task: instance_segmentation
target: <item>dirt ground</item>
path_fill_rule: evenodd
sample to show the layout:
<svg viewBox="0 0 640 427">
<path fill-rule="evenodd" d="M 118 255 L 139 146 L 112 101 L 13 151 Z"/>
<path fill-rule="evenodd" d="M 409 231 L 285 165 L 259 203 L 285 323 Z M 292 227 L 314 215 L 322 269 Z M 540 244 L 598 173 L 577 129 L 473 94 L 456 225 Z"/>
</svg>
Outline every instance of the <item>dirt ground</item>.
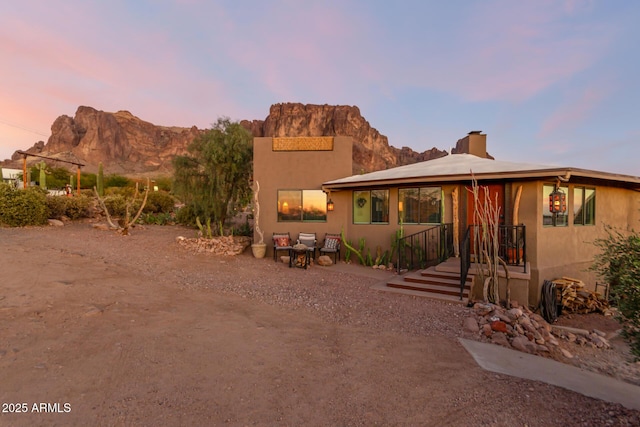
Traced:
<svg viewBox="0 0 640 427">
<path fill-rule="evenodd" d="M 459 343 L 467 307 L 369 289 L 381 280 L 364 267 L 355 266 L 347 271 L 334 267 L 290 268 L 271 259 L 254 259 L 248 249 L 243 255 L 224 257 L 192 253 L 176 244 L 176 236 L 195 237 L 194 231 L 178 227 L 136 227 L 129 236 L 92 228 L 90 223 L 73 223 L 62 227 L 0 228 L 2 274 L 0 280 L 0 426 L 252 426 L 562 426 L 640 425 L 640 413 L 543 383 L 482 371 Z M 583 362 L 599 353 L 584 353 Z M 629 348 L 607 350 L 623 354 Z"/>
</svg>

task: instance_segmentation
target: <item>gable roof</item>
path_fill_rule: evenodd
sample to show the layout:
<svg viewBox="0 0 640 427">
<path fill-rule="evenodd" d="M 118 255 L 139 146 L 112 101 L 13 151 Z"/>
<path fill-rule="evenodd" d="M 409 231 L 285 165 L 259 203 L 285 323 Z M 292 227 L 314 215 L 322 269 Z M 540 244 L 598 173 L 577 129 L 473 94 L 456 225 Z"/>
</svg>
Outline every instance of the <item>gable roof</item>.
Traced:
<svg viewBox="0 0 640 427">
<path fill-rule="evenodd" d="M 323 183 L 323 188 L 327 190 L 378 185 L 394 185 L 414 183 L 470 181 L 472 172 L 477 180 L 498 179 L 518 179 L 537 178 L 546 179 L 558 177 L 578 176 L 611 181 L 629 184 L 633 187 L 640 188 L 640 177 L 601 172 L 569 167 L 502 161 L 478 157 L 470 154 L 452 154 L 444 157 L 389 169 L 359 175 L 355 175 Z"/>
</svg>

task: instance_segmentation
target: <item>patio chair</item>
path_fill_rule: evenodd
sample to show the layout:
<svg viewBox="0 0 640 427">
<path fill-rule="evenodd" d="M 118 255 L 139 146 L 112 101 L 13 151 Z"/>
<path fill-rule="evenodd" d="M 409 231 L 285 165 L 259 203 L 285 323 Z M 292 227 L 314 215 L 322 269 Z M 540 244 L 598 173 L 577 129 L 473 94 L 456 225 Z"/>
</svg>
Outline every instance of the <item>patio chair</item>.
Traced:
<svg viewBox="0 0 640 427">
<path fill-rule="evenodd" d="M 337 259 L 340 259 L 341 242 L 341 238 L 340 234 L 336 234 L 326 233 L 324 241 L 322 246 L 319 250 L 321 255 L 327 255 L 333 253 L 334 255 L 334 263 L 337 263 Z"/>
<path fill-rule="evenodd" d="M 292 249 L 292 244 L 289 232 L 283 233 L 279 233 L 273 232 L 273 251 L 274 261 L 277 261 L 277 251 L 285 251 L 287 256 L 289 254 L 289 250 Z"/>
<path fill-rule="evenodd" d="M 313 259 L 315 259 L 317 250 L 317 244 L 316 233 L 299 233 L 297 241 L 298 244 L 303 244 L 307 246 L 308 250 Z"/>
</svg>

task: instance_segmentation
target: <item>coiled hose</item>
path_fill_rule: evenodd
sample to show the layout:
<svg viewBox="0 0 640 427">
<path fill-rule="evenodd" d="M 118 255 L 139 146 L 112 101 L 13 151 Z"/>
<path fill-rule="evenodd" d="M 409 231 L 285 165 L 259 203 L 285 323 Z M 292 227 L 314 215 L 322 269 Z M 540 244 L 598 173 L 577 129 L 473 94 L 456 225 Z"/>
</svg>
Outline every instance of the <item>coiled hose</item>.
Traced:
<svg viewBox="0 0 640 427">
<path fill-rule="evenodd" d="M 552 281 L 544 280 L 542 288 L 542 293 L 540 303 L 540 309 L 542 317 L 549 323 L 554 323 L 558 317 L 557 302 L 556 285 Z"/>
</svg>

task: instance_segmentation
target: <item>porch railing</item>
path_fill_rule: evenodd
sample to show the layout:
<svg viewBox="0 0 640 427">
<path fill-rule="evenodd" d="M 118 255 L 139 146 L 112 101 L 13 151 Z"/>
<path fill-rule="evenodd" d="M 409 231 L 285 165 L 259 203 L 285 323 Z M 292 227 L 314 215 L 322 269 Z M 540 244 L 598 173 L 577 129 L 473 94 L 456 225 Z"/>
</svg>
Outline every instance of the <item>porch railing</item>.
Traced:
<svg viewBox="0 0 640 427">
<path fill-rule="evenodd" d="M 400 274 L 403 269 L 412 270 L 427 268 L 428 266 L 438 264 L 453 255 L 453 228 L 452 224 L 440 224 L 419 232 L 400 238 L 397 243 L 398 255 L 397 271 Z"/>
<path fill-rule="evenodd" d="M 527 266 L 526 227 L 523 225 L 498 225 L 498 255 L 510 266 L 521 266 L 525 274 L 527 271 Z M 475 233 L 473 228 L 480 227 L 477 225 L 470 225 L 467 230 L 469 234 L 469 249 L 471 254 L 475 245 L 474 240 L 475 236 L 482 233 Z"/>
<path fill-rule="evenodd" d="M 471 231 L 471 227 L 468 227 L 466 230 L 460 245 L 460 300 L 463 300 L 464 290 L 465 284 L 466 286 L 466 281 L 471 264 L 471 241 L 470 237 Z"/>
</svg>

